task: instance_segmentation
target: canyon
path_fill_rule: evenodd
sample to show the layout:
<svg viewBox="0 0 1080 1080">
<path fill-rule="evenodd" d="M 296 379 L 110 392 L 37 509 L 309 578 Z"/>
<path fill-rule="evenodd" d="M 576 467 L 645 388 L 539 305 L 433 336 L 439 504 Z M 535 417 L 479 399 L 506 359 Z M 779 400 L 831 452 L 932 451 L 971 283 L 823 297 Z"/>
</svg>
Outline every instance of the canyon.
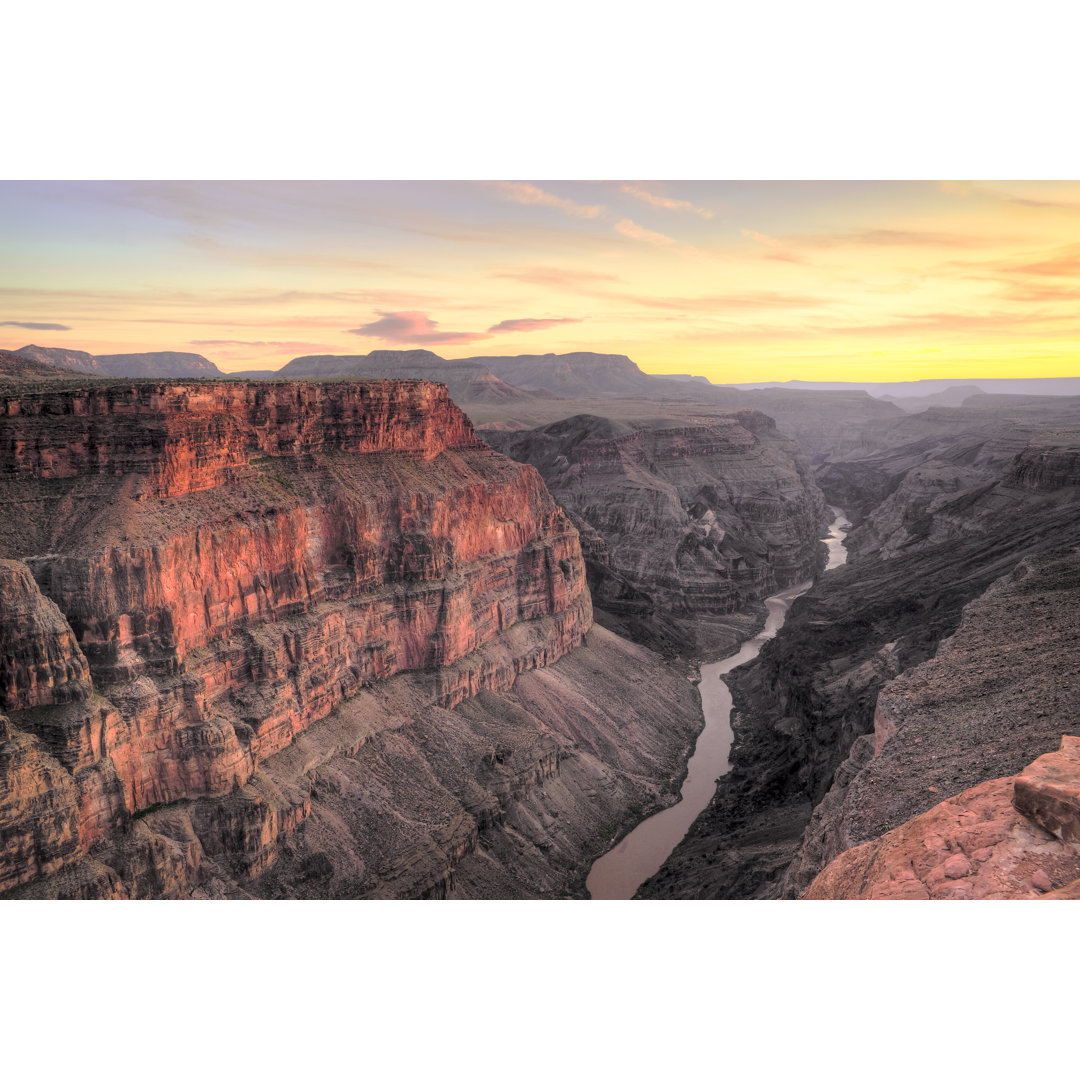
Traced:
<svg viewBox="0 0 1080 1080">
<path fill-rule="evenodd" d="M 1076 691 L 1069 669 L 1078 648 L 1067 593 L 1080 583 L 1075 551 L 1080 542 L 1080 465 L 1075 398 L 1049 403 L 980 402 L 980 408 L 935 408 L 866 431 L 863 452 L 844 447 L 816 470 L 818 482 L 831 500 L 848 499 L 856 527 L 847 540 L 851 560 L 795 603 L 782 632 L 730 680 L 736 704 L 731 772 L 721 780 L 714 800 L 661 870 L 638 893 L 656 898 L 840 898 L 818 875 L 837 857 L 848 859 L 891 832 L 996 776 L 1005 781 L 1076 733 Z M 956 831 L 935 822 L 947 859 L 974 841 Z M 1036 895 L 1029 882 L 1010 890 L 968 889 L 968 895 Z M 1011 666 L 1008 703 L 998 698 Z M 1063 862 L 1050 877 L 1061 885 Z"/>
<path fill-rule="evenodd" d="M 732 388 L 645 375 L 625 357 L 594 354 L 447 361 L 423 350 L 294 360 L 293 376 L 121 379 L 22 351 L 0 355 L 0 892 L 8 897 L 584 898 L 589 867 L 639 822 L 675 804 L 702 721 L 699 664 L 729 656 L 763 627 L 766 597 L 813 580 L 756 658 L 725 676 L 733 698 L 731 768 L 640 898 L 1069 897 L 1077 880 L 1075 591 L 1080 585 L 1080 398 L 945 392 L 916 411 L 853 389 Z M 847 565 L 823 576 L 828 501 L 851 517 Z"/>
</svg>

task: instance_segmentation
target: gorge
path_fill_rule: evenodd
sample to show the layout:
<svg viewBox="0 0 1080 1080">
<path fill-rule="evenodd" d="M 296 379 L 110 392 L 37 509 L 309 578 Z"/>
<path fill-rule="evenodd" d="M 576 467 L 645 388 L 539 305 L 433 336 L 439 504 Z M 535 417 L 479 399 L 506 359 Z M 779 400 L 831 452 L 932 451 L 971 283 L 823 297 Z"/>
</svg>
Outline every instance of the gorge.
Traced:
<svg viewBox="0 0 1080 1080">
<path fill-rule="evenodd" d="M 913 412 L 853 391 L 738 390 L 688 383 L 642 397 L 652 380 L 622 356 L 553 358 L 550 378 L 540 357 L 461 362 L 468 416 L 440 383 L 408 378 L 129 379 L 60 368 L 25 351 L 0 358 L 0 896 L 10 897 L 525 898 L 636 894 L 644 898 L 1055 894 L 1071 885 L 1070 770 L 1078 689 L 1072 683 L 1080 446 L 1077 399 L 979 397 Z M 975 807 L 1006 831 L 961 877 L 941 877 L 946 861 L 971 846 L 963 825 L 915 824 L 985 783 L 999 784 Z M 851 515 L 847 566 L 825 552 L 826 499 Z M 943 856 L 897 877 L 898 855 L 933 834 Z M 609 891 L 596 875 L 622 857 L 636 871 Z M 1048 822 L 1061 848 L 1030 854 Z M 456 362 L 408 354 L 434 376 Z M 731 772 L 725 729 L 711 718 L 731 712 Z M 1006 658 L 1017 663 L 1010 682 L 993 681 Z M 525 388 L 507 381 L 527 368 L 538 373 Z M 1041 635 L 1021 646 L 1019 623 Z M 1002 865 L 1028 868 L 1005 881 Z"/>
</svg>

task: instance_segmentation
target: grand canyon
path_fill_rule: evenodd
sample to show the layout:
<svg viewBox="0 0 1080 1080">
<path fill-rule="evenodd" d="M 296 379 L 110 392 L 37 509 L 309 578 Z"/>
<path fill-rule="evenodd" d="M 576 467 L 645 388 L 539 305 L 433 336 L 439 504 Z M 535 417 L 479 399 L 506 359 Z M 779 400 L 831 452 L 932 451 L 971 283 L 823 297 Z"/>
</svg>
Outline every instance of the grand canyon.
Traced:
<svg viewBox="0 0 1080 1080">
<path fill-rule="evenodd" d="M 1080 375 L 1074 374 L 1068 189 L 1018 185 L 735 185 L 496 182 L 426 183 L 0 183 L 13 274 L 0 301 L 0 896 L 6 899 L 613 900 L 1080 899 Z"/>
<path fill-rule="evenodd" d="M 739 388 L 647 375 L 625 355 L 576 354 L 448 360 L 429 350 L 300 358 L 277 373 L 225 374 L 169 353 L 110 359 L 31 346 L 0 354 L 0 613 L 0 894 L 7 898 L 586 898 L 599 887 L 590 872 L 669 808 L 690 811 L 683 788 L 725 656 L 730 695 L 718 721 L 728 738 L 699 781 L 700 813 L 644 843 L 649 873 L 623 888 L 643 898 L 1069 897 L 1080 892 L 1080 724 L 1075 713 L 1080 575 L 1080 394 L 1003 394 L 967 387 L 954 403 L 912 384 L 901 405 L 863 389 Z M 738 649 L 762 629 L 770 596 L 787 597 L 752 651 Z"/>
</svg>

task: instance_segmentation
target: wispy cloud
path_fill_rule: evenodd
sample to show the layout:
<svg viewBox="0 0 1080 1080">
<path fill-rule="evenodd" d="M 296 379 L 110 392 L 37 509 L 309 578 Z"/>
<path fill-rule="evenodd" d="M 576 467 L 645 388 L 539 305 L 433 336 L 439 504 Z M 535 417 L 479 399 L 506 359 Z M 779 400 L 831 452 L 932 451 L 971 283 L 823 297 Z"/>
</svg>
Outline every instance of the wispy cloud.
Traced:
<svg viewBox="0 0 1080 1080">
<path fill-rule="evenodd" d="M 676 243 L 674 239 L 664 234 L 646 229 L 630 219 L 622 219 L 615 224 L 615 230 L 628 238 L 660 246 L 672 245 Z"/>
<path fill-rule="evenodd" d="M 927 230 L 878 228 L 880 229 L 852 229 L 820 234 L 796 234 L 783 237 L 782 243 L 790 247 L 804 247 L 825 249 L 850 246 L 861 247 L 925 247 L 970 248 L 998 245 L 1010 238 L 985 234 L 973 235 Z"/>
<path fill-rule="evenodd" d="M 654 206 L 676 211 L 688 211 L 699 215 L 704 218 L 708 219 L 713 217 L 713 211 L 697 206 L 688 201 L 675 199 L 654 193 L 636 183 L 624 182 L 620 185 L 620 190 L 625 194 L 637 198 Z"/>
<path fill-rule="evenodd" d="M 667 310 L 702 313 L 717 312 L 735 312 L 753 309 L 772 309 L 818 307 L 830 302 L 826 299 L 812 295 L 758 290 L 748 290 L 736 292 L 704 295 L 692 297 L 645 294 L 609 293 L 605 295 L 639 306 Z"/>
<path fill-rule="evenodd" d="M 567 269 L 545 266 L 533 266 L 497 272 L 490 275 L 496 278 L 502 278 L 520 281 L 529 284 L 540 285 L 555 288 L 571 288 L 590 287 L 602 282 L 618 282 L 622 280 L 616 275 L 601 272 Z"/>
<path fill-rule="evenodd" d="M 766 258 L 797 264 L 805 264 L 808 260 L 790 251 L 784 243 L 776 238 L 756 231 L 745 228 L 741 230 L 743 236 L 767 248 Z"/>
<path fill-rule="evenodd" d="M 486 339 L 489 335 L 484 333 L 437 331 L 438 323 L 421 311 L 379 312 L 380 318 L 373 322 L 345 332 L 361 336 L 377 338 L 399 344 L 464 344 L 478 340 Z"/>
<path fill-rule="evenodd" d="M 1050 315 L 1041 312 L 1034 315 L 1026 312 L 996 312 L 984 314 L 975 314 L 959 312 L 929 312 L 915 315 L 898 316 L 894 321 L 874 324 L 834 325 L 828 328 L 829 332 L 850 335 L 886 335 L 900 333 L 948 333 L 981 330 L 1005 331 L 1015 328 L 1031 336 L 1033 323 L 1058 322 L 1071 317 L 1066 315 Z"/>
<path fill-rule="evenodd" d="M 1060 249 L 1050 258 L 1029 263 L 1016 263 L 1004 265 L 1002 269 L 1009 273 L 1042 276 L 1060 276 L 1067 277 L 1080 276 L 1080 245 L 1073 244 Z"/>
<path fill-rule="evenodd" d="M 606 210 L 603 206 L 582 204 L 568 198 L 562 197 L 546 191 L 530 183 L 510 181 L 494 181 L 494 185 L 504 199 L 523 205 L 537 205 L 553 207 L 571 216 L 588 219 L 599 218 Z"/>
<path fill-rule="evenodd" d="M 488 333 L 502 333 L 541 330 L 554 325 L 574 323 L 581 323 L 581 319 L 559 317 L 561 318 L 521 318 L 504 320 L 497 324 L 489 327 Z"/>
<path fill-rule="evenodd" d="M 1039 209 L 1072 210 L 1080 210 L 1080 202 L 1074 199 L 1049 198 L 1044 195 L 1034 194 L 1038 187 L 1033 185 L 1031 194 L 1022 193 L 1023 189 L 1017 190 L 988 182 L 975 183 L 971 182 L 940 181 L 938 186 L 942 192 L 963 197 L 977 195 L 1016 205 Z"/>
<path fill-rule="evenodd" d="M 320 343 L 305 341 L 258 341 L 227 339 L 199 339 L 189 341 L 188 344 L 196 346 L 228 347 L 237 346 L 251 348 L 301 349 L 328 347 Z"/>
<path fill-rule="evenodd" d="M 9 326 L 32 330 L 51 331 L 69 331 L 71 327 L 56 323 L 31 322 L 27 321 L 2 321 L 0 326 Z"/>
</svg>

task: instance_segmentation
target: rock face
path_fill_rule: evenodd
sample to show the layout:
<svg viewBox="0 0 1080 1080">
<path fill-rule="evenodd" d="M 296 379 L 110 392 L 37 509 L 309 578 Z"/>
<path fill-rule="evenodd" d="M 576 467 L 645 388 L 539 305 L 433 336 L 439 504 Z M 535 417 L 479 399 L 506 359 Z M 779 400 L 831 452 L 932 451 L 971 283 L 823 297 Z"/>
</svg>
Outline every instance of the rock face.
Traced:
<svg viewBox="0 0 1080 1080">
<path fill-rule="evenodd" d="M 440 385 L 400 381 L 355 383 L 132 383 L 0 393 L 0 497 L 21 509 L 0 524 L 0 604 L 5 664 L 0 681 L 0 890 L 23 896 L 351 895 L 556 895 L 572 886 L 632 803 L 672 800 L 666 787 L 700 718 L 687 672 L 595 629 L 577 534 L 533 470 L 502 457 L 480 442 Z M 598 677 L 586 661 L 544 678 L 540 672 L 585 642 L 600 666 L 633 663 L 659 695 L 653 705 L 631 702 L 613 686 L 606 710 L 586 702 L 583 682 Z M 512 862 L 524 840 L 560 852 L 543 873 Z M 455 868 L 468 862 L 468 886 L 454 881 Z"/>
<path fill-rule="evenodd" d="M 799 850 L 783 879 L 783 896 L 798 896 L 825 862 L 847 849 L 877 837 L 988 778 L 1018 772 L 1033 756 L 1054 750 L 1064 734 L 1080 734 L 1075 704 L 1080 698 L 1080 679 L 1075 662 L 1080 644 L 1080 553 L 1072 549 L 1028 558 L 965 607 L 957 632 L 942 642 L 933 658 L 883 685 L 876 701 L 872 732 L 857 741 L 828 794 L 816 808 Z"/>
<path fill-rule="evenodd" d="M 643 896 L 797 897 L 829 859 L 989 777 L 1006 775 L 1077 730 L 1071 676 L 1077 646 L 1069 610 L 1080 573 L 1074 549 L 1080 544 L 1080 488 L 1073 483 L 1075 432 L 1054 432 L 1059 415 L 1042 428 L 991 412 L 933 409 L 895 422 L 913 438 L 848 460 L 855 476 L 886 477 L 889 494 L 864 506 L 863 525 L 847 539 L 852 558 L 793 605 L 785 626 L 754 662 L 734 672 L 731 683 L 735 700 L 733 766 L 712 803 L 659 874 L 643 888 Z M 898 441 L 882 431 L 867 438 Z"/>
<path fill-rule="evenodd" d="M 986 781 L 943 802 L 875 840 L 850 849 L 829 863 L 806 890 L 803 899 L 1027 899 L 1059 891 L 1067 895 L 1076 891 L 1080 865 L 1080 738 L 1064 737 L 1058 750 L 1042 756 L 1016 776 Z"/>
<path fill-rule="evenodd" d="M 771 593 L 814 576 L 823 563 L 824 549 L 819 541 L 824 512 L 822 499 L 796 446 L 777 432 L 773 420 L 752 409 L 688 424 L 675 421 L 618 421 L 591 415 L 574 416 L 527 432 L 484 431 L 485 438 L 500 451 L 537 467 L 555 497 L 580 530 L 597 617 L 608 627 L 664 651 L 713 656 L 732 651 L 747 621 L 730 618 Z"/>
</svg>

